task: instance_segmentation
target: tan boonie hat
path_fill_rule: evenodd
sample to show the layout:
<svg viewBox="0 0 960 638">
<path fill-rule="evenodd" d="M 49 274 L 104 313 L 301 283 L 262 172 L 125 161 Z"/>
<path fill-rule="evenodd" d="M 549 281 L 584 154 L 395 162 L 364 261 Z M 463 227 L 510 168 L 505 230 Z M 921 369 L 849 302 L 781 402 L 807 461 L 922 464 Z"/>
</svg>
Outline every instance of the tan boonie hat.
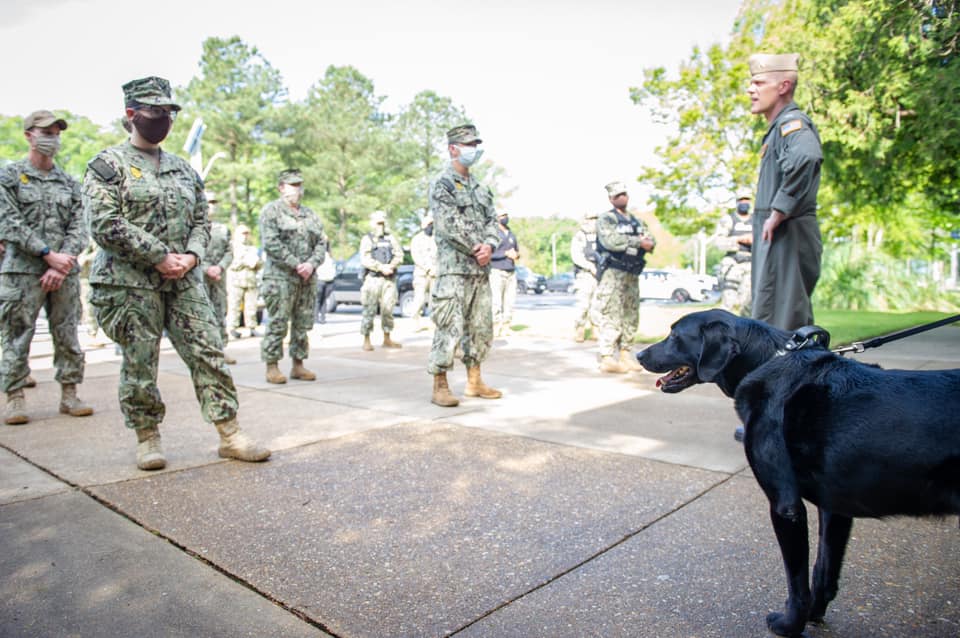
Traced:
<svg viewBox="0 0 960 638">
<path fill-rule="evenodd" d="M 749 67 L 751 75 L 756 75 L 761 73 L 776 72 L 798 72 L 799 54 L 794 53 L 784 54 L 771 54 L 759 53 L 750 56 L 749 61 Z"/>
<path fill-rule="evenodd" d="M 170 83 L 165 79 L 153 76 L 133 80 L 123 85 L 124 99 L 127 105 L 134 102 L 146 105 L 163 106 L 169 106 L 176 110 L 181 110 L 181 106 L 172 101 Z"/>
<path fill-rule="evenodd" d="M 608 193 L 608 196 L 612 198 L 613 197 L 622 193 L 627 193 L 627 188 L 626 184 L 620 181 L 615 181 L 606 185 L 605 188 Z"/>
<path fill-rule="evenodd" d="M 286 169 L 280 172 L 278 178 L 278 182 L 282 184 L 292 184 L 290 185 L 300 184 L 304 181 L 300 170 L 291 168 L 290 169 Z"/>
<path fill-rule="evenodd" d="M 61 130 L 66 130 L 68 125 L 64 119 L 56 116 L 51 112 L 47 110 L 39 110 L 33 112 L 24 118 L 24 130 L 27 131 L 34 127 L 45 128 L 57 124 Z"/>
<path fill-rule="evenodd" d="M 467 144 L 475 142 L 482 143 L 482 139 L 477 136 L 477 128 L 473 125 L 462 125 L 450 129 L 447 133 L 448 144 Z"/>
</svg>

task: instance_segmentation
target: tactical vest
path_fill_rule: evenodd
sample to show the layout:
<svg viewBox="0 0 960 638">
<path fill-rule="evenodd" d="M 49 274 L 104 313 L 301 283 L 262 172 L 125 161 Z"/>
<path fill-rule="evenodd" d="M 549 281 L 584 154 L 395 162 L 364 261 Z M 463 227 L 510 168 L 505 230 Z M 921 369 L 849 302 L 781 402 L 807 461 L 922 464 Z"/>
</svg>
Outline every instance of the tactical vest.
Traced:
<svg viewBox="0 0 960 638">
<path fill-rule="evenodd" d="M 593 263 L 596 263 L 598 258 L 597 249 L 597 236 L 594 223 L 593 225 L 594 231 L 588 232 L 581 227 L 577 232 L 582 233 L 585 238 L 584 248 L 583 253 L 586 260 Z M 577 274 L 585 270 L 574 263 L 574 272 Z"/>
<path fill-rule="evenodd" d="M 730 237 L 739 237 L 751 235 L 753 231 L 750 216 L 744 221 L 735 211 L 730 213 L 732 223 L 728 235 Z M 736 251 L 727 254 L 749 256 L 751 252 L 751 246 L 738 243 Z"/>
<path fill-rule="evenodd" d="M 633 274 L 640 274 L 645 266 L 645 260 L 644 256 L 646 251 L 640 248 L 635 255 L 631 255 L 624 251 L 613 251 L 606 248 L 597 235 L 596 252 L 599 259 L 598 263 L 602 263 L 604 268 L 612 268 Z M 618 221 L 617 232 L 625 236 L 642 236 L 640 222 L 631 216 L 622 215 L 619 211 L 612 211 L 616 216 Z"/>
<path fill-rule="evenodd" d="M 379 263 L 384 264 L 389 264 L 393 257 L 393 249 L 389 234 L 386 233 L 378 238 L 374 237 L 372 233 L 367 233 L 373 245 L 371 253 L 372 258 Z M 367 271 L 367 273 L 382 276 L 382 274 L 374 271 Z"/>
</svg>

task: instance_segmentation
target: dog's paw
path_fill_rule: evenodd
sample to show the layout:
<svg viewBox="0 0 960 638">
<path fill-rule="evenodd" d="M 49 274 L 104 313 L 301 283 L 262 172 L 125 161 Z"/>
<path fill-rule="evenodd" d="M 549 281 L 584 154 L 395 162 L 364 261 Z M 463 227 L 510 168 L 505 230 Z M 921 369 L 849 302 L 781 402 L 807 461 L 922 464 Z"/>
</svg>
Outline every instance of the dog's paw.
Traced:
<svg viewBox="0 0 960 638">
<path fill-rule="evenodd" d="M 795 638 L 802 636 L 805 622 L 798 622 L 794 619 L 789 618 L 786 614 L 778 612 L 771 612 L 766 618 L 768 629 L 777 635 Z"/>
</svg>

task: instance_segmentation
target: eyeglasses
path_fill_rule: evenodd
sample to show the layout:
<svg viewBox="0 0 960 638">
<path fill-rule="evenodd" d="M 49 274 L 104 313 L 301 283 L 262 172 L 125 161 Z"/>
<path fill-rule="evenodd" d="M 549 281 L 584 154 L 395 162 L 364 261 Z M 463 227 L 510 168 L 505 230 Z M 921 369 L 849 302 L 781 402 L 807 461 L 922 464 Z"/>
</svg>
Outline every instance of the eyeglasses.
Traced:
<svg viewBox="0 0 960 638">
<path fill-rule="evenodd" d="M 160 118 L 168 115 L 172 121 L 176 119 L 179 111 L 166 107 L 152 105 L 138 106 L 136 110 L 146 113 L 149 118 L 154 119 Z"/>
</svg>

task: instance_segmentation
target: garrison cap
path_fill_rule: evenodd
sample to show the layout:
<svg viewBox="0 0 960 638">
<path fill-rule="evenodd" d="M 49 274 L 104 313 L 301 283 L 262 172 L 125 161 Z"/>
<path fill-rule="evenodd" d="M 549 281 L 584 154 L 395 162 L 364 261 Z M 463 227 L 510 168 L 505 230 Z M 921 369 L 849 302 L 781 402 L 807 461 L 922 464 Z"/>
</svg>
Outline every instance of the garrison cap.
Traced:
<svg viewBox="0 0 960 638">
<path fill-rule="evenodd" d="M 627 188 L 626 184 L 620 181 L 615 181 L 606 185 L 605 188 L 608 193 L 608 196 L 612 198 L 622 193 L 627 193 Z"/>
<path fill-rule="evenodd" d="M 67 129 L 67 122 L 62 118 L 58 118 L 51 112 L 47 110 L 39 110 L 33 112 L 24 118 L 24 130 L 27 131 L 34 127 L 45 128 L 57 123 L 61 131 Z"/>
<path fill-rule="evenodd" d="M 134 102 L 146 105 L 163 106 L 169 106 L 176 110 L 180 110 L 181 106 L 172 101 L 170 83 L 165 79 L 153 76 L 130 81 L 123 85 L 125 105 Z"/>
<path fill-rule="evenodd" d="M 749 67 L 751 75 L 756 75 L 761 73 L 776 72 L 798 72 L 799 54 L 794 53 L 784 54 L 772 54 L 758 53 L 750 56 L 749 61 Z"/>
<path fill-rule="evenodd" d="M 283 184 L 289 184 L 294 185 L 303 183 L 303 179 L 300 169 L 289 168 L 280 172 L 278 176 L 278 183 Z"/>
<path fill-rule="evenodd" d="M 447 139 L 449 144 L 467 144 L 475 142 L 482 143 L 482 141 L 477 135 L 477 130 L 475 126 L 467 124 L 455 127 L 451 129 L 447 132 Z"/>
</svg>

